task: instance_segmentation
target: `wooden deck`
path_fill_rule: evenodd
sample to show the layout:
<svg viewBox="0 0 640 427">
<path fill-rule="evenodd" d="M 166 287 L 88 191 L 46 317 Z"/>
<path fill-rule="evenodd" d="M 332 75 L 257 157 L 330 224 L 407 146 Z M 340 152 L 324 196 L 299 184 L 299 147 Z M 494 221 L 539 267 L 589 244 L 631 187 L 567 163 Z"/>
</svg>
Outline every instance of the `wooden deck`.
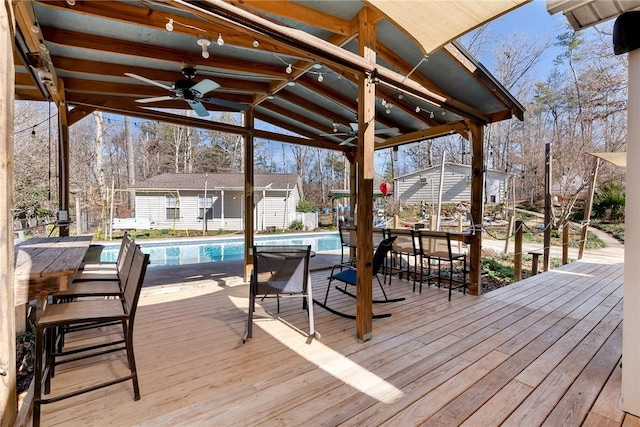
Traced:
<svg viewBox="0 0 640 427">
<path fill-rule="evenodd" d="M 252 339 L 243 345 L 248 290 L 246 285 L 220 286 L 195 274 L 187 283 L 144 288 L 136 323 L 135 344 L 142 399 L 134 402 L 130 382 L 43 407 L 43 426 L 76 426 L 176 426 L 332 425 L 361 426 L 456 425 L 475 426 L 506 425 L 510 426 L 563 425 L 611 426 L 638 425 L 636 417 L 625 416 L 620 407 L 622 302 L 622 263 L 575 262 L 560 269 L 538 275 L 480 297 L 464 296 L 454 291 L 454 299 L 448 303 L 446 290 L 426 287 L 421 294 L 412 292 L 410 283 L 397 279 L 388 287 L 391 295 L 408 297 L 405 302 L 374 306 L 374 312 L 392 312 L 392 318 L 374 320 L 373 339 L 362 344 L 355 340 L 354 321 L 336 316 L 316 306 L 315 320 L 322 339 L 307 338 L 308 322 L 299 299 L 283 300 L 279 319 L 258 310 Z M 109 364 L 74 366 L 74 375 L 64 374 L 72 366 L 61 366 L 53 383 L 53 390 L 64 390 L 124 367 L 124 357 L 111 356 Z M 312 273 L 316 298 L 325 295 L 327 271 Z M 355 300 L 333 291 L 332 306 L 355 311 Z M 275 300 L 266 300 L 260 305 L 274 314 Z"/>
</svg>

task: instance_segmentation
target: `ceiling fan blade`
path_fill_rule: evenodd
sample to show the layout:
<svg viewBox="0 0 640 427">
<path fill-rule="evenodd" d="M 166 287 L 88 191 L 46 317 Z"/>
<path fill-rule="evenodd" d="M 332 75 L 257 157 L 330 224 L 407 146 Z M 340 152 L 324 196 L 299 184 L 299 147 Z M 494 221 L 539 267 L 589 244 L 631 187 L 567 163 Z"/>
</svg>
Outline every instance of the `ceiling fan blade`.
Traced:
<svg viewBox="0 0 640 427">
<path fill-rule="evenodd" d="M 206 109 L 202 103 L 196 100 L 186 100 L 186 101 L 196 113 L 199 116 L 204 117 L 209 116 L 209 112 Z"/>
<path fill-rule="evenodd" d="M 220 87 L 218 83 L 208 79 L 204 79 L 193 86 L 189 89 L 196 98 L 201 98 L 207 93 Z"/>
<path fill-rule="evenodd" d="M 139 103 L 151 103 L 156 102 L 173 100 L 180 99 L 180 97 L 172 96 L 162 96 L 160 97 L 146 98 L 136 99 L 135 101 Z"/>
<path fill-rule="evenodd" d="M 350 146 L 355 147 L 355 145 L 350 142 L 357 138 L 358 137 L 354 136 L 352 137 L 347 139 L 343 141 L 338 145 L 343 146 Z"/>
<path fill-rule="evenodd" d="M 392 127 L 394 128 L 388 128 L 375 130 L 374 134 L 394 134 L 400 131 L 399 130 L 397 127 Z"/>
<path fill-rule="evenodd" d="M 161 83 L 133 73 L 123 73 L 127 76 L 147 83 L 153 85 L 157 86 L 170 91 L 174 91 L 174 88 L 165 84 Z"/>
<path fill-rule="evenodd" d="M 358 123 L 356 122 L 353 122 L 349 123 L 349 124 L 355 133 L 356 132 L 358 131 Z"/>
<path fill-rule="evenodd" d="M 353 136 L 353 134 L 351 133 L 338 132 L 336 133 L 327 133 L 319 134 L 318 136 L 324 137 L 333 136 Z"/>
<path fill-rule="evenodd" d="M 247 110 L 249 107 L 245 104 L 240 103 L 232 101 L 216 98 L 208 97 L 210 98 L 203 98 L 199 100 L 210 104 L 228 108 L 236 110 L 241 111 Z"/>
</svg>

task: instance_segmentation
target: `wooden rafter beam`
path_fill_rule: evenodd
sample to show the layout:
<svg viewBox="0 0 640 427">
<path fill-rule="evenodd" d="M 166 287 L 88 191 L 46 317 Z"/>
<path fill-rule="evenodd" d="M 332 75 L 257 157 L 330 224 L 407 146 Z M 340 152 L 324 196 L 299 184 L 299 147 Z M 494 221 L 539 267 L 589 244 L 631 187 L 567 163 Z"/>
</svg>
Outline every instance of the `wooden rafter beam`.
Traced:
<svg viewBox="0 0 640 427">
<path fill-rule="evenodd" d="M 294 2 L 288 1 L 241 0 L 231 0 L 229 2 L 237 7 L 247 10 L 257 12 L 264 16 L 267 14 L 281 17 L 331 32 L 335 34 L 346 35 L 357 33 L 357 24 L 354 29 L 354 22 L 340 18 Z"/>
<path fill-rule="evenodd" d="M 466 138 L 468 137 L 466 130 L 468 128 L 464 122 L 454 122 L 456 123 L 438 125 L 430 128 L 388 138 L 383 142 L 376 145 L 376 149 L 383 149 L 422 141 L 448 135 L 455 132 Z"/>
<path fill-rule="evenodd" d="M 147 44 L 122 40 L 51 27 L 42 27 L 41 31 L 48 42 L 64 46 L 71 46 L 101 52 L 110 52 L 133 57 L 141 57 L 177 63 L 187 63 L 194 66 L 202 66 L 209 67 L 215 63 L 215 68 L 236 72 L 286 79 L 286 74 L 283 67 L 275 66 L 219 56 L 212 54 L 209 59 L 204 59 L 200 53 L 191 52 L 154 45 L 152 48 Z"/>
<path fill-rule="evenodd" d="M 207 35 L 211 38 L 216 37 L 219 33 L 224 34 L 225 43 L 240 47 L 253 49 L 253 39 L 258 40 L 263 49 L 279 52 L 284 55 L 295 55 L 285 45 L 274 43 L 267 38 L 263 38 L 257 35 L 252 39 L 229 31 L 231 27 L 218 25 L 181 15 L 175 15 L 158 11 L 145 7 L 139 7 L 134 4 L 144 4 L 141 2 L 78 1 L 73 8 L 69 8 L 65 1 L 37 1 L 43 7 L 63 9 L 67 11 L 109 19 L 116 22 L 128 23 L 138 26 L 166 31 L 166 25 L 172 17 L 179 23 L 175 23 L 173 32 L 190 35 L 197 37 L 201 35 Z"/>
<path fill-rule="evenodd" d="M 170 83 L 183 77 L 179 70 L 173 71 L 143 67 L 115 64 L 103 62 L 78 59 L 57 56 L 53 56 L 52 60 L 57 69 L 77 73 L 128 78 L 123 74 L 128 72 L 136 74 L 161 82 Z M 269 83 L 215 76 L 215 73 L 203 72 L 194 79 L 197 81 L 201 79 L 212 77 L 221 87 L 216 91 L 247 93 L 268 93 Z M 149 85 L 143 85 L 147 87 L 152 87 Z"/>
</svg>

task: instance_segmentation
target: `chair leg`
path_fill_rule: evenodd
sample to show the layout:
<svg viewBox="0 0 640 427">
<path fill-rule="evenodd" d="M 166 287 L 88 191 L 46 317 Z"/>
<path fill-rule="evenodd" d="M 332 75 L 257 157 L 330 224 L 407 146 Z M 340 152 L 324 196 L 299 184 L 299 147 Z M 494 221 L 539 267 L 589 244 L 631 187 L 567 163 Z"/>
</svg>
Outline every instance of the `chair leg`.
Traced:
<svg viewBox="0 0 640 427">
<path fill-rule="evenodd" d="M 134 393 L 134 401 L 140 400 L 140 396 L 139 383 L 138 379 L 133 345 L 132 328 L 129 328 L 129 322 L 123 320 L 122 325 L 126 343 L 126 349 L 131 376 Z"/>
</svg>

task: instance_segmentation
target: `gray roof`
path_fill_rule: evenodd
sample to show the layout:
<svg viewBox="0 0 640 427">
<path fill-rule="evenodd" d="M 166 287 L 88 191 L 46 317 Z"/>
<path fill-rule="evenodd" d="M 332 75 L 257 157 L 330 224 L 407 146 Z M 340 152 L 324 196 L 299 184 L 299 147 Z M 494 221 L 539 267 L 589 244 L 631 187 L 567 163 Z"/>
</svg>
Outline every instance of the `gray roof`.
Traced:
<svg viewBox="0 0 640 427">
<path fill-rule="evenodd" d="M 191 190 L 203 190 L 205 187 L 205 180 L 208 189 L 238 189 L 240 190 L 244 188 L 244 175 L 241 173 L 189 173 L 181 174 L 167 173 L 152 177 L 144 181 L 137 183 L 129 188 L 144 189 Z M 259 190 L 269 186 L 273 190 L 294 188 L 298 185 L 299 177 L 297 174 L 254 174 L 254 189 Z"/>
</svg>

